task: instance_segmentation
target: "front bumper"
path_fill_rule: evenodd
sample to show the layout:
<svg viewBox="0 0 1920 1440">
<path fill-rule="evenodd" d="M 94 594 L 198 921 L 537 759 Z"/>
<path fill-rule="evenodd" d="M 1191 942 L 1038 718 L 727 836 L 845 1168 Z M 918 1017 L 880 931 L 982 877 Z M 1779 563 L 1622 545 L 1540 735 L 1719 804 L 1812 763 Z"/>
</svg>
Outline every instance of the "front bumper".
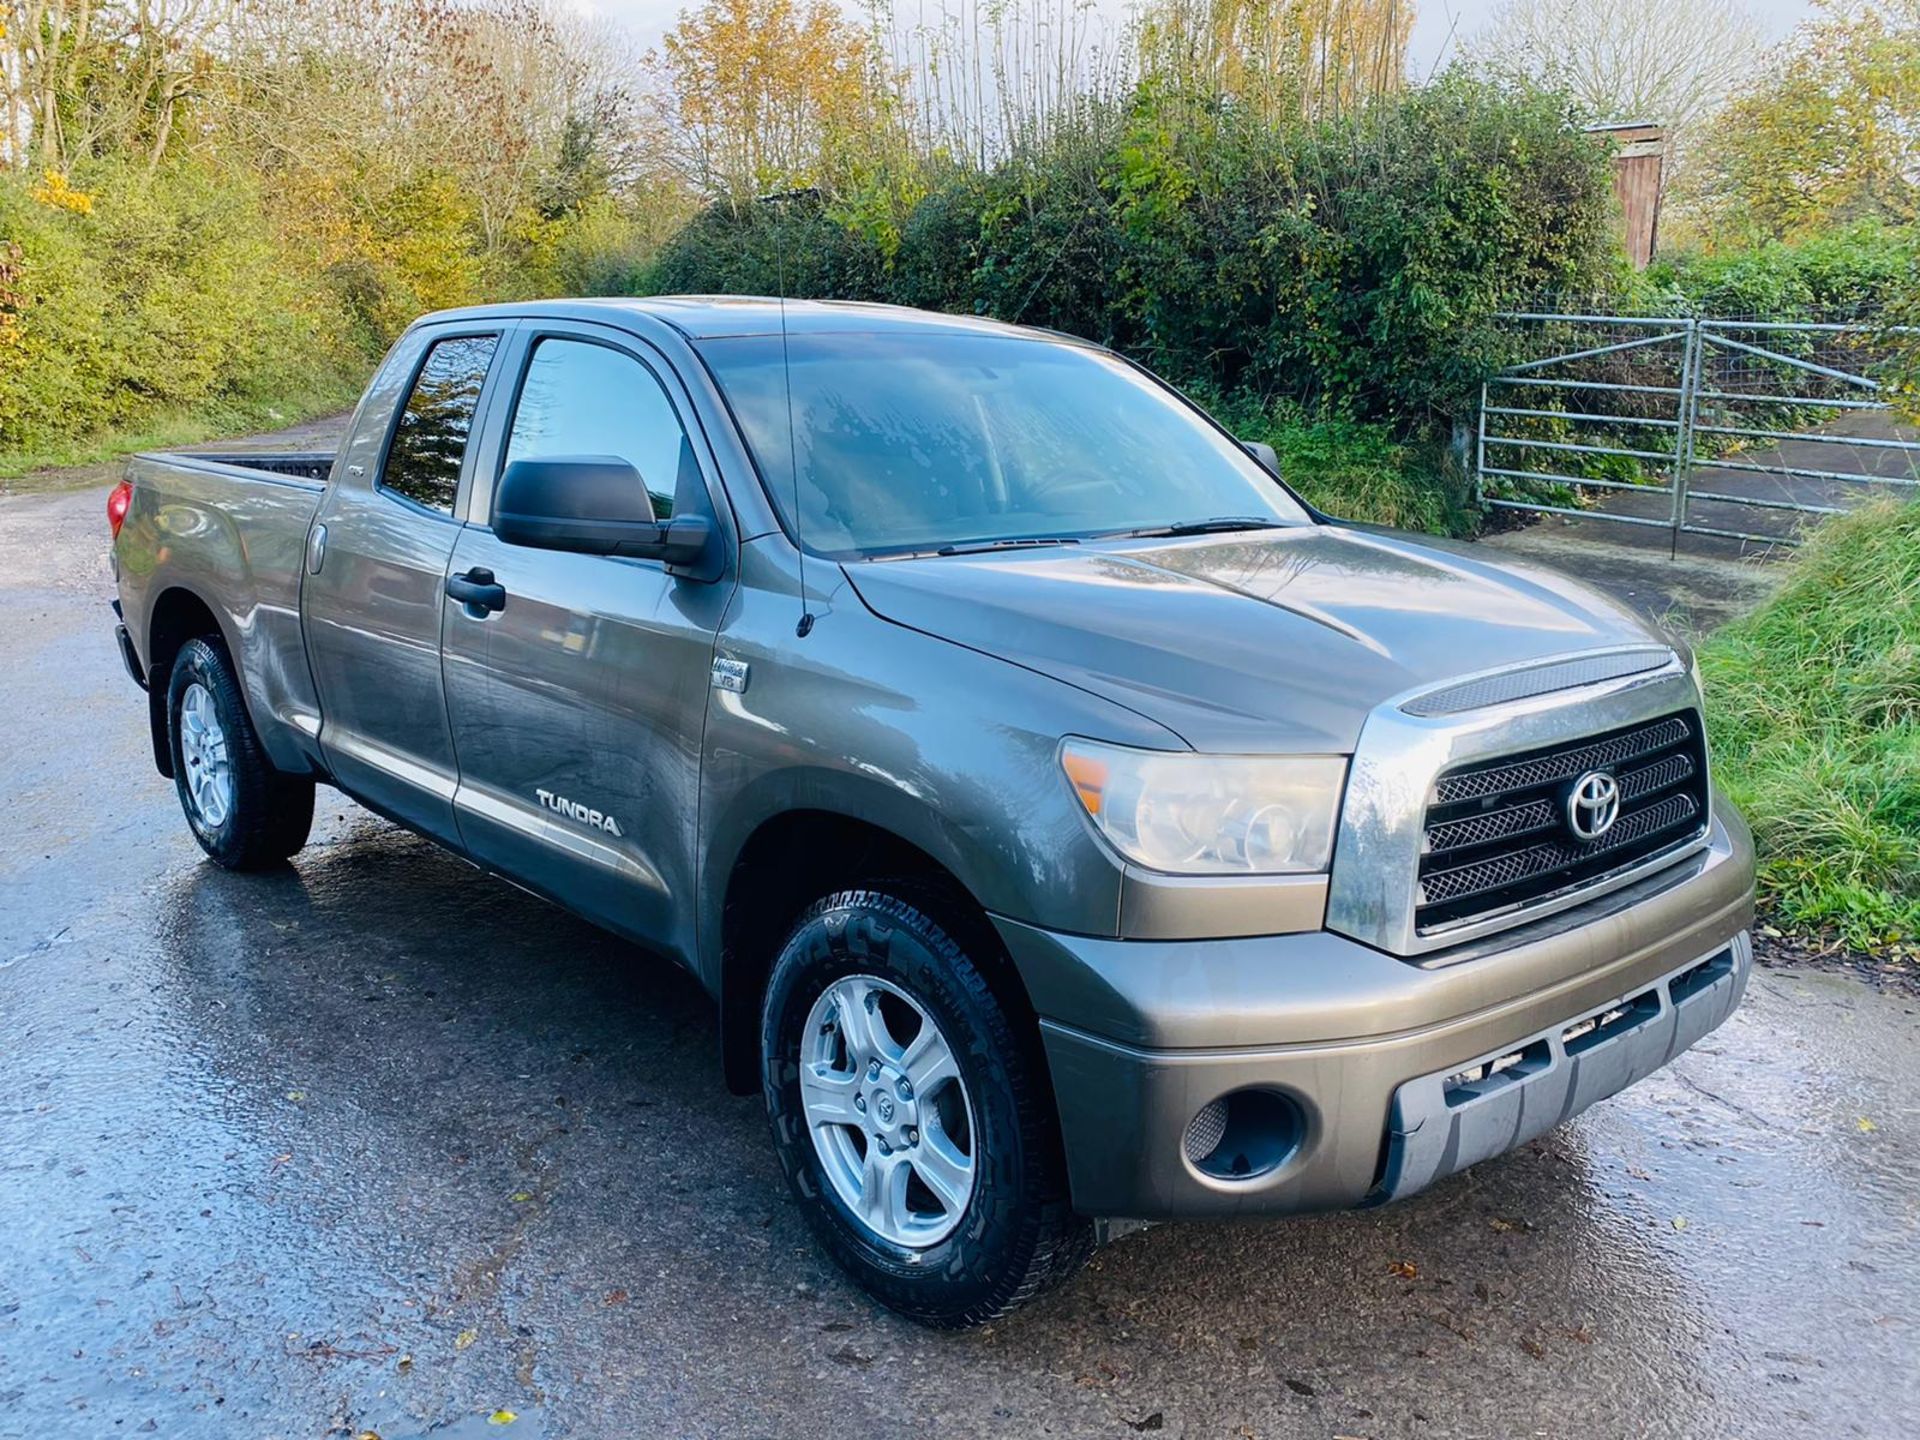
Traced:
<svg viewBox="0 0 1920 1440">
<path fill-rule="evenodd" d="M 1393 956 L 1330 932 L 1220 941 L 1136 942 L 1065 936 L 1006 920 L 997 922 L 1037 1008 L 1060 1115 L 1075 1208 L 1087 1215 L 1149 1219 L 1344 1209 L 1398 1198 L 1537 1135 L 1656 1069 L 1723 1021 L 1738 1003 L 1751 966 L 1753 855 L 1748 829 L 1732 809 L 1718 804 L 1706 849 L 1593 903 L 1477 943 L 1410 959 Z M 1244 1093 L 1283 1097 L 1291 1130 L 1236 1174 L 1208 1173 L 1182 1147 L 1189 1125 L 1216 1099 Z M 1478 1081 L 1457 1078 L 1496 1058 L 1510 1063 Z"/>
</svg>

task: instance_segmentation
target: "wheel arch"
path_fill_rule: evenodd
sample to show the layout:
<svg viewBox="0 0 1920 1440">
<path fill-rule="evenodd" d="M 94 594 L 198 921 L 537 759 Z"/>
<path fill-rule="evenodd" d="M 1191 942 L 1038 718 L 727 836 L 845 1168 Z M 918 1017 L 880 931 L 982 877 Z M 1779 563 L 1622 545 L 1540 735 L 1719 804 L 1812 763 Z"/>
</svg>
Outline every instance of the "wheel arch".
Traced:
<svg viewBox="0 0 1920 1440">
<path fill-rule="evenodd" d="M 982 970 L 1017 1032 L 1031 1045 L 1031 1059 L 1045 1070 L 1037 1016 L 1025 987 L 984 906 L 951 865 L 897 831 L 874 820 L 831 808 L 794 808 L 768 815 L 745 836 L 728 868 L 717 911 L 717 972 L 723 1068 L 729 1090 L 750 1094 L 760 1089 L 760 1009 L 773 963 L 794 922 L 815 901 L 844 890 L 883 887 L 924 911 L 956 940 Z"/>
<path fill-rule="evenodd" d="M 231 660 L 235 651 L 217 612 L 196 592 L 185 585 L 173 585 L 164 590 L 153 603 L 147 624 L 147 667 L 150 735 L 156 767 L 162 776 L 174 778 L 169 732 L 168 699 L 172 670 L 180 649 L 193 638 L 215 639 Z M 243 703 L 247 703 L 244 683 L 241 687 Z"/>
</svg>

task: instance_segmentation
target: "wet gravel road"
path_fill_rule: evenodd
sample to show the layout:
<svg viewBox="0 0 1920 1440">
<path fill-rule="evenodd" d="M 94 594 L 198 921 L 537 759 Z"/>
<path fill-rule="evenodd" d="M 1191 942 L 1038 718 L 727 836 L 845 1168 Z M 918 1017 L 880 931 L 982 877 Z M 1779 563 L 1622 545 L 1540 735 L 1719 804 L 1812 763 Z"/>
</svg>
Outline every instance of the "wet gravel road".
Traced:
<svg viewBox="0 0 1920 1440">
<path fill-rule="evenodd" d="M 782 1191 L 756 1104 L 721 1087 L 709 1003 L 681 974 L 327 795 L 312 846 L 281 874 L 240 878 L 202 863 L 148 757 L 142 707 L 111 646 L 101 490 L 0 499 L 0 1436 L 57 1436 L 833 1436 L 928 1434 L 1250 1436 L 1896 1436 L 1920 1427 L 1920 1099 L 1915 1002 L 1835 975 L 1761 971 L 1742 1013 L 1683 1062 L 1543 1141 L 1389 1210 L 1285 1223 L 1167 1227 L 1124 1239 L 1062 1291 L 999 1326 L 967 1335 L 928 1334 L 877 1311 L 819 1258 Z"/>
</svg>

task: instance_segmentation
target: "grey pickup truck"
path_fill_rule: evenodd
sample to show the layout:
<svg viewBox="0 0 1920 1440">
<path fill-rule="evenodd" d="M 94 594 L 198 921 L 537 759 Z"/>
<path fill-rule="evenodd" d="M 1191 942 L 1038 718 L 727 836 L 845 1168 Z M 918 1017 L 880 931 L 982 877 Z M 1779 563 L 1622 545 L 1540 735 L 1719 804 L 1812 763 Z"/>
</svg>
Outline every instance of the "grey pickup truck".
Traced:
<svg viewBox="0 0 1920 1440">
<path fill-rule="evenodd" d="M 882 1303 L 936 1326 L 985 1322 L 1073 1272 L 1113 1222 L 1309 1212 L 1387 1203 L 1538 1135 L 1664 1064 L 1730 1016 L 1751 971 L 1752 848 L 1744 823 L 1710 788 L 1699 684 L 1688 649 L 1575 582 L 1329 519 L 1290 494 L 1265 447 L 1242 445 L 1175 391 L 1106 350 L 1049 333 L 883 307 L 738 298 L 533 303 L 431 315 L 408 330 L 374 376 L 337 455 L 138 456 L 109 502 L 125 663 L 146 692 L 154 758 L 212 860 L 239 869 L 280 864 L 306 841 L 317 782 L 690 969 L 716 998 L 726 1081 L 764 1096 L 780 1163 L 824 1247 Z"/>
</svg>

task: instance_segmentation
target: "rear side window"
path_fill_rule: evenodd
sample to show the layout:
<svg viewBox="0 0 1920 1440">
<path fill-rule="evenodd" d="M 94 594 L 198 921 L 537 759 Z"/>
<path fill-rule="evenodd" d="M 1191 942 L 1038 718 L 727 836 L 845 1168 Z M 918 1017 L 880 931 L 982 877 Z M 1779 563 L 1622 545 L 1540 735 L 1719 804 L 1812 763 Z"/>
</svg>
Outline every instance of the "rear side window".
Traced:
<svg viewBox="0 0 1920 1440">
<path fill-rule="evenodd" d="M 463 458 L 487 371 L 499 337 L 495 336 L 465 336 L 443 339 L 431 346 L 401 413 L 383 469 L 381 486 L 426 508 L 452 515 Z"/>
</svg>

